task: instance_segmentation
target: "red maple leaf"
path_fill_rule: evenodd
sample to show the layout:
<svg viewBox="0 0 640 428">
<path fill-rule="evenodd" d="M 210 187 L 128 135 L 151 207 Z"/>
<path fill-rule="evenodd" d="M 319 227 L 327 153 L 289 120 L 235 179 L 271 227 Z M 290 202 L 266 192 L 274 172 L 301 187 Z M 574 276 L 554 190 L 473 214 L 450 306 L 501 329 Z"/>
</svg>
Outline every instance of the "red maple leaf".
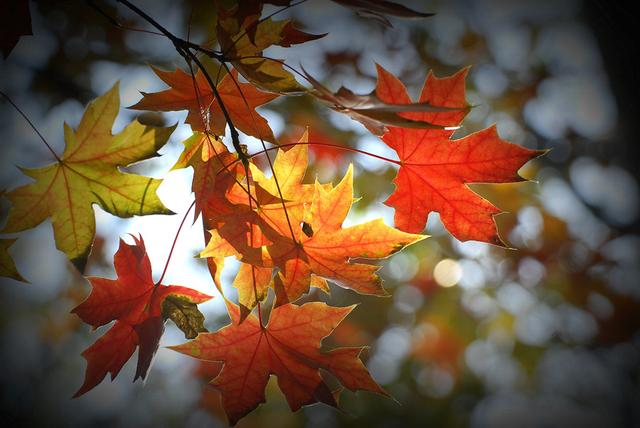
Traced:
<svg viewBox="0 0 640 428">
<path fill-rule="evenodd" d="M 225 363 L 221 372 L 209 383 L 221 392 L 223 406 L 231 424 L 235 425 L 239 420 L 265 401 L 265 388 L 271 374 L 275 374 L 291 409 L 295 411 L 304 405 L 321 402 L 337 407 L 336 398 L 320 375 L 319 369 L 324 369 L 336 377 L 343 386 L 351 390 L 364 390 L 385 394 L 384 390 L 373 380 L 360 359 L 361 347 L 333 349 L 327 352 L 320 352 L 321 341 L 353 310 L 354 306 L 340 308 L 332 307 L 320 302 L 313 302 L 300 306 L 288 304 L 273 309 L 268 325 L 264 328 L 253 314 L 239 325 L 240 309 L 231 303 L 227 305 L 233 322 L 214 333 L 200 334 L 196 340 L 170 348 L 204 361 Z"/>
<path fill-rule="evenodd" d="M 517 172 L 529 160 L 541 155 L 543 151 L 530 150 L 507 142 L 499 138 L 495 125 L 459 139 L 451 139 L 454 129 L 411 129 L 389 126 L 388 131 L 381 139 L 398 153 L 401 165 L 395 180 L 396 190 L 384 203 L 395 208 L 395 226 L 405 231 L 415 233 L 423 231 L 429 212 L 438 212 L 446 228 L 459 240 L 476 240 L 503 246 L 493 217 L 502 211 L 469 189 L 466 183 L 501 183 L 516 182 L 524 180 Z M 438 79 L 430 73 L 426 79 L 419 101 L 445 107 L 458 108 L 468 107 L 465 98 L 465 79 L 468 69 L 463 69 L 452 76 Z M 394 104 L 412 103 L 405 86 L 394 76 L 378 65 L 378 79 L 376 93 L 380 99 Z M 408 118 L 425 121 L 446 127 L 457 127 L 466 115 L 466 110 L 439 112 L 401 113 Z"/>
<path fill-rule="evenodd" d="M 171 317 L 185 333 L 189 337 L 195 337 L 198 331 L 204 331 L 201 315 L 194 306 L 208 300 L 212 297 L 189 288 L 171 285 L 153 284 L 151 265 L 142 239 L 134 237 L 135 245 L 130 245 L 121 240 L 119 248 L 114 257 L 114 264 L 118 279 L 114 280 L 94 277 L 88 278 L 93 288 L 89 297 L 73 310 L 82 320 L 96 328 L 115 320 L 116 322 L 104 335 L 82 353 L 88 364 L 84 382 L 74 397 L 79 396 L 97 386 L 109 372 L 113 380 L 139 345 L 137 370 L 134 379 L 145 378 L 162 335 L 166 318 Z M 180 307 L 179 314 L 174 317 L 174 307 Z"/>
</svg>

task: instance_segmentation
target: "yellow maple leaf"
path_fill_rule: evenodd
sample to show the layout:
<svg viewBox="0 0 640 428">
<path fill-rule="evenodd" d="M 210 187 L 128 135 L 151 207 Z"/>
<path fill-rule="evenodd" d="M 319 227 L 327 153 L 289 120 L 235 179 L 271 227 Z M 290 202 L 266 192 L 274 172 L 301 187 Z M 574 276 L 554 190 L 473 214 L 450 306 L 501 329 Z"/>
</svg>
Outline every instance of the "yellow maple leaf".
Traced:
<svg viewBox="0 0 640 428">
<path fill-rule="evenodd" d="M 121 217 L 131 217 L 135 215 L 162 214 L 170 213 L 155 193 L 162 180 L 121 172 L 119 168 L 157 155 L 157 151 L 164 145 L 175 127 L 159 128 L 143 125 L 137 121 L 132 122 L 116 135 L 111 134 L 111 130 L 120 106 L 117 83 L 107 92 L 89 104 L 76 131 L 64 123 L 65 149 L 58 162 L 40 168 L 22 169 L 23 173 L 36 180 L 5 194 L 12 204 L 3 233 L 13 233 L 33 228 L 51 216 L 57 248 L 65 253 L 78 269 L 83 270 L 95 235 L 95 219 L 92 205 L 96 204 L 109 213 Z"/>
</svg>

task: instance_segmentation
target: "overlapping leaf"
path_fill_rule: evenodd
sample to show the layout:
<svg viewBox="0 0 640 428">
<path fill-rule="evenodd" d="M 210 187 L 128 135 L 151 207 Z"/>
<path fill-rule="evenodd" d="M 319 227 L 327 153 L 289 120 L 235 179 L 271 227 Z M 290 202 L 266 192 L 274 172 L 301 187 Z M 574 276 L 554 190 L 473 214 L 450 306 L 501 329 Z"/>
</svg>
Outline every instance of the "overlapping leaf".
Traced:
<svg viewBox="0 0 640 428">
<path fill-rule="evenodd" d="M 406 112 L 442 112 L 466 110 L 468 107 L 459 107 L 437 106 L 427 101 L 400 103 L 382 99 L 374 92 L 364 95 L 359 95 L 342 86 L 335 94 L 305 71 L 306 79 L 312 84 L 314 89 L 311 93 L 334 110 L 348 115 L 353 119 L 360 122 L 372 133 L 379 136 L 383 135 L 386 130 L 386 126 L 400 126 L 406 128 L 413 128 L 426 129 L 435 128 L 442 129 L 442 125 L 429 121 L 425 116 L 407 117 L 399 113 Z"/>
<path fill-rule="evenodd" d="M 143 98 L 136 104 L 130 107 L 137 110 L 171 111 L 188 110 L 187 123 L 191 124 L 193 131 L 205 131 L 220 136 L 225 135 L 226 120 L 204 73 L 199 70 L 194 77 L 179 69 L 172 71 L 164 71 L 153 68 L 158 77 L 171 88 L 155 93 L 143 93 Z M 250 84 L 242 83 L 237 81 L 237 72 L 233 69 L 230 74 L 226 74 L 217 85 L 217 89 L 235 127 L 246 134 L 268 141 L 274 141 L 274 136 L 266 120 L 256 112 L 255 108 L 276 99 L 277 95 L 260 91 Z"/>
<path fill-rule="evenodd" d="M 273 245 L 266 246 L 263 257 L 265 265 L 277 266 L 281 270 L 275 280 L 275 287 L 278 305 L 294 301 L 309 290 L 311 274 L 330 280 L 345 288 L 349 288 L 362 294 L 386 295 L 376 271 L 380 268 L 374 265 L 349 262 L 354 258 L 379 259 L 384 258 L 425 237 L 406 233 L 387 226 L 380 219 L 342 229 L 342 224 L 346 217 L 353 202 L 353 170 L 351 166 L 342 180 L 334 189 L 328 190 L 316 183 L 312 202 L 302 222 L 294 226 L 294 239 L 287 235 L 267 236 L 273 241 Z"/>
<path fill-rule="evenodd" d="M 259 247 L 272 244 L 263 231 L 269 229 L 272 236 L 276 234 L 290 234 L 289 224 L 299 224 L 302 220 L 306 204 L 311 204 L 315 186 L 302 183 L 307 168 L 308 156 L 307 135 L 301 137 L 300 144 L 286 152 L 279 149 L 273 164 L 274 174 L 267 178 L 255 165 L 249 164 L 252 177 L 251 196 L 253 201 L 250 208 L 248 193 L 245 188 L 237 183 L 226 194 L 226 201 L 232 204 L 229 208 L 231 215 L 221 215 L 226 210 L 218 209 L 216 215 L 212 214 L 206 224 L 210 227 L 210 237 L 206 249 L 200 254 L 216 264 L 217 270 L 221 268 L 224 257 L 235 256 L 240 259 L 256 260 L 260 255 Z M 233 283 L 238 290 L 243 319 L 256 304 L 256 296 L 258 301 L 263 299 L 271 279 L 272 271 L 271 267 L 264 267 L 243 263 Z"/>
<path fill-rule="evenodd" d="M 171 285 L 154 284 L 150 262 L 142 239 L 134 238 L 134 245 L 130 245 L 121 240 L 119 248 L 114 257 L 114 265 L 118 278 L 114 280 L 93 277 L 89 278 L 93 288 L 89 297 L 81 304 L 73 310 L 82 320 L 96 328 L 115 320 L 115 324 L 91 346 L 82 353 L 88 364 L 84 383 L 74 396 L 80 396 L 98 385 L 109 372 L 114 379 L 129 358 L 139 346 L 137 369 L 134 378 L 145 378 L 164 330 L 164 321 L 170 317 L 184 333 L 187 338 L 193 338 L 200 332 L 205 331 L 203 324 L 204 318 L 196 308 L 196 304 L 208 301 L 212 297 L 186 287 Z"/>
<path fill-rule="evenodd" d="M 260 231 L 251 225 L 255 222 L 255 214 L 247 204 L 247 187 L 241 182 L 244 178 L 244 170 L 236 155 L 229 152 L 222 142 L 207 134 L 197 132 L 183 142 L 184 151 L 172 169 L 178 169 L 191 166 L 194 171 L 192 186 L 195 195 L 196 217 L 201 214 L 205 231 L 205 242 L 208 247 L 216 249 L 216 253 L 211 255 L 208 261 L 208 266 L 217 287 L 221 289 L 220 276 L 225 257 L 237 255 L 239 251 L 247 252 L 250 247 L 260 247 L 261 243 L 259 239 Z M 250 237 L 252 231 L 256 234 L 253 246 Z M 238 198 L 242 198 L 242 204 L 235 203 Z"/>
<path fill-rule="evenodd" d="M 423 230 L 429 212 L 438 211 L 446 228 L 457 238 L 463 241 L 474 240 L 500 245 L 504 245 L 498 233 L 493 217 L 502 211 L 469 189 L 466 183 L 503 183 L 523 181 L 517 172 L 530 159 L 540 156 L 543 152 L 524 148 L 507 142 L 499 138 L 495 125 L 459 139 L 451 139 L 454 131 L 445 129 L 410 129 L 391 127 L 382 140 L 397 152 L 401 163 L 395 182 L 397 188 L 385 203 L 395 208 L 395 225 L 405 231 L 416 233 Z M 465 80 L 467 68 L 449 77 L 437 78 L 430 73 L 426 79 L 419 101 L 445 107 L 462 108 L 467 106 L 465 98 Z M 395 104 L 412 103 L 404 85 L 394 76 L 378 65 L 378 81 L 376 92 L 380 99 Z M 404 113 L 408 118 L 427 121 L 443 126 L 455 126 L 460 124 L 466 114 L 466 110 L 442 112 Z"/>
<path fill-rule="evenodd" d="M 191 167 L 194 172 L 192 183 L 192 190 L 195 195 L 196 217 L 205 210 L 204 217 L 205 222 L 212 217 L 230 213 L 232 209 L 226 198 L 226 193 L 232 188 L 234 184 L 243 178 L 244 174 L 241 166 L 237 162 L 237 154 L 230 153 L 222 141 L 207 133 L 196 132 L 183 142 L 184 149 L 172 170 Z"/>
<path fill-rule="evenodd" d="M 275 21 L 270 18 L 259 20 L 263 5 L 251 5 L 239 4 L 230 9 L 219 8 L 219 18 L 217 30 L 218 40 L 224 55 L 229 58 L 234 67 L 248 80 L 258 87 L 271 92 L 288 94 L 306 92 L 306 89 L 297 82 L 291 73 L 286 70 L 281 60 L 267 58 L 263 57 L 263 51 L 269 47 L 275 45 L 285 47 L 317 39 L 324 36 L 305 33 L 295 28 L 290 20 Z"/>
<path fill-rule="evenodd" d="M 317 183 L 313 186 L 301 184 L 307 160 L 306 146 L 301 145 L 285 154 L 280 153 L 274 167 L 275 173 L 282 183 L 285 210 L 281 201 L 271 196 L 270 204 L 259 204 L 256 220 L 261 232 L 269 241 L 262 249 L 262 255 L 257 259 L 255 252 L 249 254 L 239 249 L 234 254 L 224 253 L 226 241 L 219 231 L 212 231 L 212 239 L 200 256 L 207 257 L 217 257 L 235 255 L 243 261 L 264 268 L 277 267 L 280 271 L 274 281 L 278 305 L 294 301 L 309 290 L 313 275 L 333 281 L 346 288 L 350 288 L 362 294 L 385 295 L 380 279 L 376 274 L 378 267 L 374 265 L 349 262 L 353 258 L 364 258 L 375 259 L 384 258 L 410 244 L 424 238 L 424 236 L 408 234 L 386 226 L 380 219 L 344 229 L 342 225 L 353 202 L 353 174 L 351 166 L 341 182 L 335 188 Z M 246 273 L 242 289 L 244 293 L 243 304 L 250 310 L 255 304 L 255 297 L 251 296 L 254 284 L 248 281 L 254 279 Z M 275 185 L 275 179 L 258 178 L 256 187 L 265 189 Z"/>
<path fill-rule="evenodd" d="M 200 334 L 195 340 L 172 348 L 177 351 L 208 362 L 224 362 L 223 369 L 210 383 L 222 392 L 222 403 L 231 425 L 235 425 L 239 420 L 265 401 L 265 388 L 271 374 L 275 374 L 291 409 L 295 411 L 304 405 L 320 402 L 337 407 L 337 399 L 320 375 L 319 369 L 323 369 L 335 376 L 343 386 L 351 390 L 364 390 L 385 394 L 384 390 L 373 380 L 359 358 L 362 348 L 340 348 L 325 352 L 320 351 L 321 342 L 351 311 L 353 307 L 337 308 L 316 301 L 300 306 L 289 304 L 273 309 L 268 325 L 263 328 L 257 318 L 252 315 L 243 322 L 239 323 L 240 310 L 234 305 L 228 305 L 233 323 L 216 332 Z"/>
<path fill-rule="evenodd" d="M 117 135 L 112 135 L 111 130 L 120 105 L 117 83 L 112 89 L 89 104 L 76 131 L 65 124 L 65 149 L 60 161 L 42 168 L 21 170 L 36 181 L 6 193 L 12 204 L 3 232 L 11 233 L 18 232 L 35 227 L 47 218 L 51 217 L 57 248 L 64 252 L 79 269 L 83 270 L 95 233 L 95 220 L 92 205 L 97 203 L 103 210 L 120 217 L 130 217 L 135 215 L 162 214 L 169 213 L 155 193 L 162 180 L 121 172 L 119 168 L 157 155 L 157 151 L 165 144 L 174 128 L 159 128 L 143 125 L 135 120 Z"/>
</svg>

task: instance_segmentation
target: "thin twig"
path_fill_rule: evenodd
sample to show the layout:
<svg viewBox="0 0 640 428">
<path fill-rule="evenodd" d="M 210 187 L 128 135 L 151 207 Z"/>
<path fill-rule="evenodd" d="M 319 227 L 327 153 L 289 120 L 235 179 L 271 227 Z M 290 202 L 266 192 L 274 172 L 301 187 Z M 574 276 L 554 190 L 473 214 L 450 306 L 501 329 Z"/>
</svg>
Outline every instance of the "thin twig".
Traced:
<svg viewBox="0 0 640 428">
<path fill-rule="evenodd" d="M 155 35 L 163 36 L 163 34 L 158 32 L 142 29 L 126 26 L 110 15 L 96 4 L 93 0 L 87 0 L 87 4 L 93 9 L 106 19 L 106 20 L 117 28 L 130 31 L 138 32 Z"/>
<path fill-rule="evenodd" d="M 268 162 L 282 205 L 290 232 L 292 240 L 296 243 L 295 235 L 286 206 L 277 175 L 270 157 L 269 157 L 265 143 L 262 137 L 258 131 L 254 116 L 238 82 L 233 77 L 226 63 L 222 63 L 222 64 L 231 77 L 236 87 L 240 94 L 242 99 L 250 114 L 256 134 L 257 134 L 267 158 Z"/>
<path fill-rule="evenodd" d="M 186 219 L 188 215 L 191 210 L 195 205 L 195 199 L 187 210 L 184 215 L 177 231 L 174 238 L 170 251 L 163 270 L 161 275 L 158 281 L 153 285 L 158 286 L 162 281 L 166 273 L 174 251 L 178 238 Z"/>
<path fill-rule="evenodd" d="M 286 10 L 296 6 L 303 3 L 308 0 L 302 0 L 298 2 L 290 4 L 268 15 L 261 19 L 255 21 L 248 25 L 245 29 L 232 43 L 226 50 L 221 53 L 224 57 L 229 51 L 231 49 L 243 38 L 252 27 L 256 27 L 261 23 Z"/>
<path fill-rule="evenodd" d="M 34 131 L 40 138 L 45 145 L 54 157 L 59 163 L 63 163 L 62 159 L 61 159 L 53 149 L 31 121 L 27 115 L 18 107 L 6 93 L 0 91 L 0 95 L 2 95 L 18 112 L 26 121 Z"/>
<path fill-rule="evenodd" d="M 301 142 L 282 144 L 272 147 L 247 155 L 248 158 L 251 159 L 258 155 L 265 154 L 270 151 L 271 151 L 286 147 L 292 147 L 300 145 L 316 146 L 336 148 L 336 149 L 348 151 L 368 156 L 384 161 L 395 164 L 400 166 L 405 165 L 412 165 L 412 164 L 374 154 L 373 153 L 351 147 L 328 143 L 314 142 Z M 232 162 L 223 166 L 217 173 L 218 174 L 234 165 L 238 160 Z"/>
</svg>

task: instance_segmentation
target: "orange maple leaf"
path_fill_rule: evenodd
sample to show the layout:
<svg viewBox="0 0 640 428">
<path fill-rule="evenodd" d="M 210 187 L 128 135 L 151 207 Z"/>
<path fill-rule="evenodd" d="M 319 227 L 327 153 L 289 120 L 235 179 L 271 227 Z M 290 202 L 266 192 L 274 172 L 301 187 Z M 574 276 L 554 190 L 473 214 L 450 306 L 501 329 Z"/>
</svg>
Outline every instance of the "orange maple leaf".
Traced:
<svg viewBox="0 0 640 428">
<path fill-rule="evenodd" d="M 286 151 L 278 150 L 273 166 L 274 175 L 268 178 L 253 164 L 250 164 L 252 183 L 250 190 L 253 201 L 250 207 L 246 186 L 235 183 L 224 195 L 224 199 L 216 203 L 215 209 L 210 202 L 207 206 L 205 225 L 209 227 L 209 234 L 206 248 L 200 256 L 208 258 L 210 268 L 213 263 L 216 277 L 223 265 L 225 257 L 234 256 L 239 259 L 260 260 L 260 247 L 273 244 L 262 232 L 271 228 L 270 234 L 291 234 L 287 224 L 299 224 L 304 214 L 305 204 L 310 204 L 314 191 L 314 185 L 302 184 L 308 163 L 308 147 L 303 143 Z M 272 268 L 243 263 L 233 283 L 238 290 L 243 320 L 256 303 L 264 298 L 272 277 Z M 306 143 L 306 132 L 299 141 Z M 217 197 L 212 195 L 211 202 Z"/>
<path fill-rule="evenodd" d="M 321 302 L 313 302 L 300 306 L 289 304 L 272 309 L 268 326 L 263 327 L 257 317 L 250 315 L 243 323 L 239 323 L 240 312 L 238 306 L 227 304 L 233 322 L 214 333 L 202 333 L 193 341 L 170 348 L 184 354 L 209 362 L 224 362 L 223 369 L 209 384 L 221 391 L 223 406 L 231 425 L 235 425 L 239 420 L 265 401 L 265 388 L 271 374 L 275 374 L 291 409 L 295 411 L 304 405 L 320 402 L 337 407 L 336 398 L 320 375 L 319 369 L 324 369 L 336 377 L 342 385 L 350 390 L 366 390 L 386 395 L 385 391 L 372 379 L 359 357 L 363 347 L 340 348 L 325 352 L 320 351 L 321 341 L 353 310 L 354 306 L 340 308 L 329 306 Z"/>
<path fill-rule="evenodd" d="M 405 231 L 415 233 L 423 231 L 429 211 L 438 211 L 445 226 L 459 241 L 474 240 L 505 246 L 500 237 L 493 217 L 501 212 L 498 208 L 469 189 L 466 183 L 501 183 L 516 182 L 524 180 L 517 172 L 528 161 L 545 153 L 541 151 L 527 149 L 500 139 L 495 125 L 459 139 L 451 139 L 454 129 L 407 129 L 390 126 L 387 133 L 382 137 L 383 141 L 397 152 L 400 159 L 400 168 L 394 181 L 397 189 L 384 203 L 395 208 L 395 226 Z M 426 79 L 419 101 L 445 107 L 462 108 L 468 106 L 465 97 L 465 79 L 468 69 L 463 69 L 452 76 L 438 79 L 430 73 Z M 402 82 L 378 65 L 378 79 L 376 93 L 383 101 L 399 104 L 412 102 Z M 407 118 L 426 121 L 447 127 L 455 127 L 461 123 L 466 114 L 466 110 L 444 112 L 403 113 Z"/>
<path fill-rule="evenodd" d="M 184 149 L 172 170 L 192 167 L 194 172 L 192 183 L 192 190 L 195 195 L 195 218 L 205 210 L 205 220 L 216 215 L 221 215 L 221 211 L 227 215 L 232 210 L 230 204 L 226 202 L 225 193 L 244 177 L 242 165 L 236 162 L 237 155 L 228 151 L 227 147 L 220 140 L 209 134 L 195 131 L 192 136 L 182 142 Z"/>
<path fill-rule="evenodd" d="M 130 245 L 121 240 L 119 248 L 114 257 L 114 263 L 118 279 L 114 280 L 94 277 L 88 278 L 93 288 L 89 297 L 73 310 L 82 320 L 96 328 L 115 320 L 117 321 L 104 335 L 82 353 L 88 364 L 84 382 L 74 397 L 82 395 L 96 386 L 111 372 L 112 381 L 139 345 L 139 351 L 137 368 L 134 380 L 140 377 L 144 379 L 150 366 L 163 332 L 165 318 L 172 318 L 190 339 L 200 331 L 206 331 L 202 325 L 203 317 L 194 306 L 212 298 L 188 287 L 153 284 L 151 265 L 142 239 L 134 237 L 135 245 Z M 180 307 L 178 313 L 174 312 L 174 307 Z"/>
<path fill-rule="evenodd" d="M 224 264 L 224 257 L 236 255 L 237 249 L 241 250 L 246 249 L 249 223 L 255 215 L 245 203 L 238 205 L 233 202 L 243 195 L 247 198 L 246 185 L 241 183 L 244 178 L 244 170 L 235 153 L 230 153 L 224 144 L 213 136 L 205 133 L 195 132 L 192 136 L 183 142 L 184 149 L 172 170 L 190 167 L 194 170 L 192 189 L 195 195 L 195 220 L 201 213 L 205 232 L 205 245 L 218 246 L 218 254 L 208 260 L 208 266 L 215 284 L 221 290 L 220 273 Z M 233 191 L 236 196 L 231 199 L 228 194 Z M 222 239 L 218 233 L 222 234 L 227 239 Z"/>
<path fill-rule="evenodd" d="M 153 67 L 154 72 L 171 88 L 157 93 L 143 93 L 143 98 L 130 108 L 139 110 L 170 111 L 189 110 L 186 122 L 190 124 L 194 131 L 207 131 L 219 136 L 224 135 L 225 131 L 226 121 L 221 109 L 205 76 L 200 70 L 196 73 L 195 77 L 179 69 L 172 71 L 163 71 Z M 233 70 L 230 74 L 226 74 L 217 85 L 217 89 L 235 127 L 244 133 L 274 143 L 274 136 L 265 118 L 255 112 L 255 108 L 269 102 L 278 97 L 277 94 L 263 92 L 257 89 L 253 85 L 238 82 L 237 71 Z"/>
<path fill-rule="evenodd" d="M 314 196 L 302 222 L 293 224 L 295 239 L 291 237 L 288 231 L 270 237 L 271 228 L 264 230 L 265 235 L 272 241 L 272 245 L 264 247 L 262 263 L 266 266 L 274 266 L 281 269 L 275 280 L 275 289 L 277 297 L 277 305 L 294 301 L 309 289 L 312 274 L 335 282 L 342 287 L 352 289 L 362 294 L 385 295 L 386 293 L 376 272 L 380 267 L 375 265 L 349 262 L 354 258 L 377 259 L 385 258 L 407 246 L 425 238 L 425 236 L 406 233 L 385 225 L 383 221 L 379 219 L 346 228 L 341 228 L 353 202 L 353 169 L 351 165 L 343 179 L 335 188 L 327 188 L 316 182 Z"/>
<path fill-rule="evenodd" d="M 277 176 L 283 200 L 279 199 L 274 177 L 267 178 L 252 164 L 251 170 L 255 180 L 252 193 L 260 205 L 254 205 L 255 215 L 251 218 L 235 218 L 210 230 L 211 236 L 201 255 L 221 263 L 224 257 L 233 256 L 255 267 L 243 266 L 234 283 L 239 292 L 243 318 L 265 295 L 272 272 L 269 268 L 280 268 L 272 284 L 276 292 L 278 305 L 294 301 L 308 291 L 311 285 L 327 290 L 325 278 L 363 294 L 386 295 L 376 271 L 380 268 L 376 265 L 350 262 L 352 258 L 380 259 L 426 237 L 407 233 L 388 227 L 380 219 L 343 229 L 342 225 L 353 202 L 353 172 L 351 166 L 340 185 L 302 184 L 308 161 L 307 145 L 301 144 L 286 152 L 280 151 L 274 163 L 274 176 Z M 247 204 L 247 195 L 231 191 L 227 196 L 241 207 L 242 203 Z M 255 229 L 250 237 L 247 227 L 240 227 L 248 221 Z M 301 140 L 306 141 L 306 133 Z"/>
</svg>

